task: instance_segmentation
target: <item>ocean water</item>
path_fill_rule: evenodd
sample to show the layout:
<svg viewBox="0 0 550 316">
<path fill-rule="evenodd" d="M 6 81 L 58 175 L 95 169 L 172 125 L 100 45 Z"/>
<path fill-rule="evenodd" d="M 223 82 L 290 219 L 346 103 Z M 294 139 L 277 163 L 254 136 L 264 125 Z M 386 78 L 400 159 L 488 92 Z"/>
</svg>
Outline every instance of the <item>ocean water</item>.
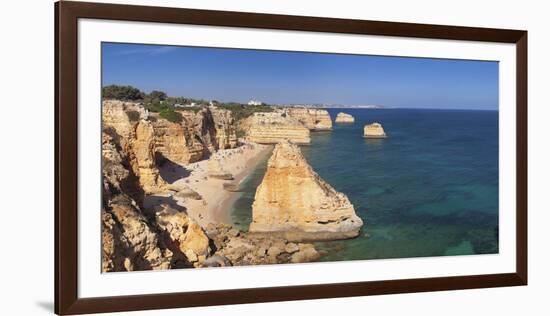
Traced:
<svg viewBox="0 0 550 316">
<path fill-rule="evenodd" d="M 324 252 L 323 261 L 417 257 L 498 253 L 498 111 L 490 111 L 392 109 L 329 109 L 332 119 L 341 111 L 351 114 L 356 118 L 355 124 L 334 124 L 332 132 L 313 132 L 311 145 L 301 147 L 303 153 L 316 172 L 336 189 L 346 194 L 365 223 L 361 235 L 354 239 L 316 243 L 316 247 Z M 251 209 L 256 187 L 261 181 L 266 168 L 266 158 L 243 183 L 241 197 L 236 201 L 232 214 L 234 224 L 246 231 L 251 218 Z M 361 134 L 364 124 L 381 122 L 389 138 L 383 139 L 364 139 Z"/>
</svg>

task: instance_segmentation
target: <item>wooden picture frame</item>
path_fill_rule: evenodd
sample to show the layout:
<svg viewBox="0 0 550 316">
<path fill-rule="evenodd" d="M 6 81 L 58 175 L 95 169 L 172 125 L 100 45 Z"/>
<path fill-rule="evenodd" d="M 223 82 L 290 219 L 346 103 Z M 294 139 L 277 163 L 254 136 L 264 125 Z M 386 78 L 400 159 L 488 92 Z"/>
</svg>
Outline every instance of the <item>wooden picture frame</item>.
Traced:
<svg viewBox="0 0 550 316">
<path fill-rule="evenodd" d="M 60 314 L 74 314 L 233 304 L 401 293 L 527 285 L 527 31 L 450 26 L 371 21 L 218 11 L 61 1 L 55 4 L 55 313 Z M 252 28 L 354 34 L 509 43 L 516 44 L 516 154 L 517 164 L 516 175 L 517 183 L 516 202 L 516 271 L 512 273 L 364 282 L 228 290 L 89 298 L 78 298 L 77 188 L 78 178 L 77 134 L 78 120 L 77 113 L 78 19 L 92 19 L 117 20 Z"/>
</svg>

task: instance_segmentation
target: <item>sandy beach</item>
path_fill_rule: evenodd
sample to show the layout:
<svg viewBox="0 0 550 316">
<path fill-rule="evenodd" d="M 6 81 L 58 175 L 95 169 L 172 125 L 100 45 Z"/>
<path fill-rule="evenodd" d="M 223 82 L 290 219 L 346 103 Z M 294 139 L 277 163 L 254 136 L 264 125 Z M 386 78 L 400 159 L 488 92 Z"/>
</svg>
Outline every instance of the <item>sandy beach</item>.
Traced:
<svg viewBox="0 0 550 316">
<path fill-rule="evenodd" d="M 210 223 L 231 223 L 231 206 L 239 196 L 239 192 L 232 192 L 224 189 L 224 184 L 233 184 L 237 186 L 252 172 L 260 161 L 272 152 L 273 147 L 269 145 L 262 145 L 254 143 L 246 143 L 237 148 L 220 150 L 213 154 L 208 160 L 204 160 L 183 166 L 177 165 L 164 166 L 161 174 L 167 175 L 171 179 L 178 179 L 170 183 L 174 186 L 185 185 L 200 194 L 201 199 L 195 199 L 188 197 L 178 197 L 173 192 L 148 196 L 145 201 L 145 207 L 150 207 L 164 203 L 168 204 L 175 208 L 185 212 L 204 227 Z M 219 160 L 223 170 L 233 175 L 233 180 L 225 180 L 208 177 L 208 161 L 211 159 Z"/>
</svg>

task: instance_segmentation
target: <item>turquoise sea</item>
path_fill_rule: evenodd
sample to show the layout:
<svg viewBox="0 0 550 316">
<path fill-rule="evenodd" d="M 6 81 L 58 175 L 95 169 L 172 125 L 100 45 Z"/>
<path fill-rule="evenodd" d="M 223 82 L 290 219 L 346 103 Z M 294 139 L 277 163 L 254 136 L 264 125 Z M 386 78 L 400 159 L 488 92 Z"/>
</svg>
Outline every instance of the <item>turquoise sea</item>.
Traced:
<svg viewBox="0 0 550 316">
<path fill-rule="evenodd" d="M 320 260 L 325 261 L 498 253 L 498 111 L 394 109 L 329 109 L 333 120 L 340 111 L 354 115 L 356 122 L 352 124 L 334 124 L 332 132 L 313 132 L 311 145 L 301 147 L 303 153 L 316 172 L 336 189 L 346 194 L 354 205 L 356 212 L 366 223 L 360 236 L 349 240 L 316 243 L 317 248 L 327 253 Z M 232 213 L 234 224 L 247 231 L 251 218 L 251 207 L 257 185 L 261 182 L 266 166 L 266 158 L 243 183 L 241 196 L 236 202 Z M 363 125 L 377 121 L 383 125 L 388 139 L 362 139 Z"/>
</svg>

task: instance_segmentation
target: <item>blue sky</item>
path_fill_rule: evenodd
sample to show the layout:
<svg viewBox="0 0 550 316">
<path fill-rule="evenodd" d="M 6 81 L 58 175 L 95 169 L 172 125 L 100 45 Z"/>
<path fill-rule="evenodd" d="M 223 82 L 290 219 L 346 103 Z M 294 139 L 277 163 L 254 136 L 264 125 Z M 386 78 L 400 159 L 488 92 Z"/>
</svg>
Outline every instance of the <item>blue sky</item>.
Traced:
<svg viewBox="0 0 550 316">
<path fill-rule="evenodd" d="M 257 99 L 269 103 L 286 104 L 290 103 L 309 104 L 376 105 L 389 107 L 459 109 L 478 109 L 493 110 L 498 109 L 498 62 L 450 60 L 418 58 L 268 51 L 129 44 L 103 43 L 102 48 L 103 85 L 115 84 L 135 86 L 143 91 L 160 90 L 171 96 L 184 96 L 212 100 L 246 102 L 251 99 Z"/>
</svg>

